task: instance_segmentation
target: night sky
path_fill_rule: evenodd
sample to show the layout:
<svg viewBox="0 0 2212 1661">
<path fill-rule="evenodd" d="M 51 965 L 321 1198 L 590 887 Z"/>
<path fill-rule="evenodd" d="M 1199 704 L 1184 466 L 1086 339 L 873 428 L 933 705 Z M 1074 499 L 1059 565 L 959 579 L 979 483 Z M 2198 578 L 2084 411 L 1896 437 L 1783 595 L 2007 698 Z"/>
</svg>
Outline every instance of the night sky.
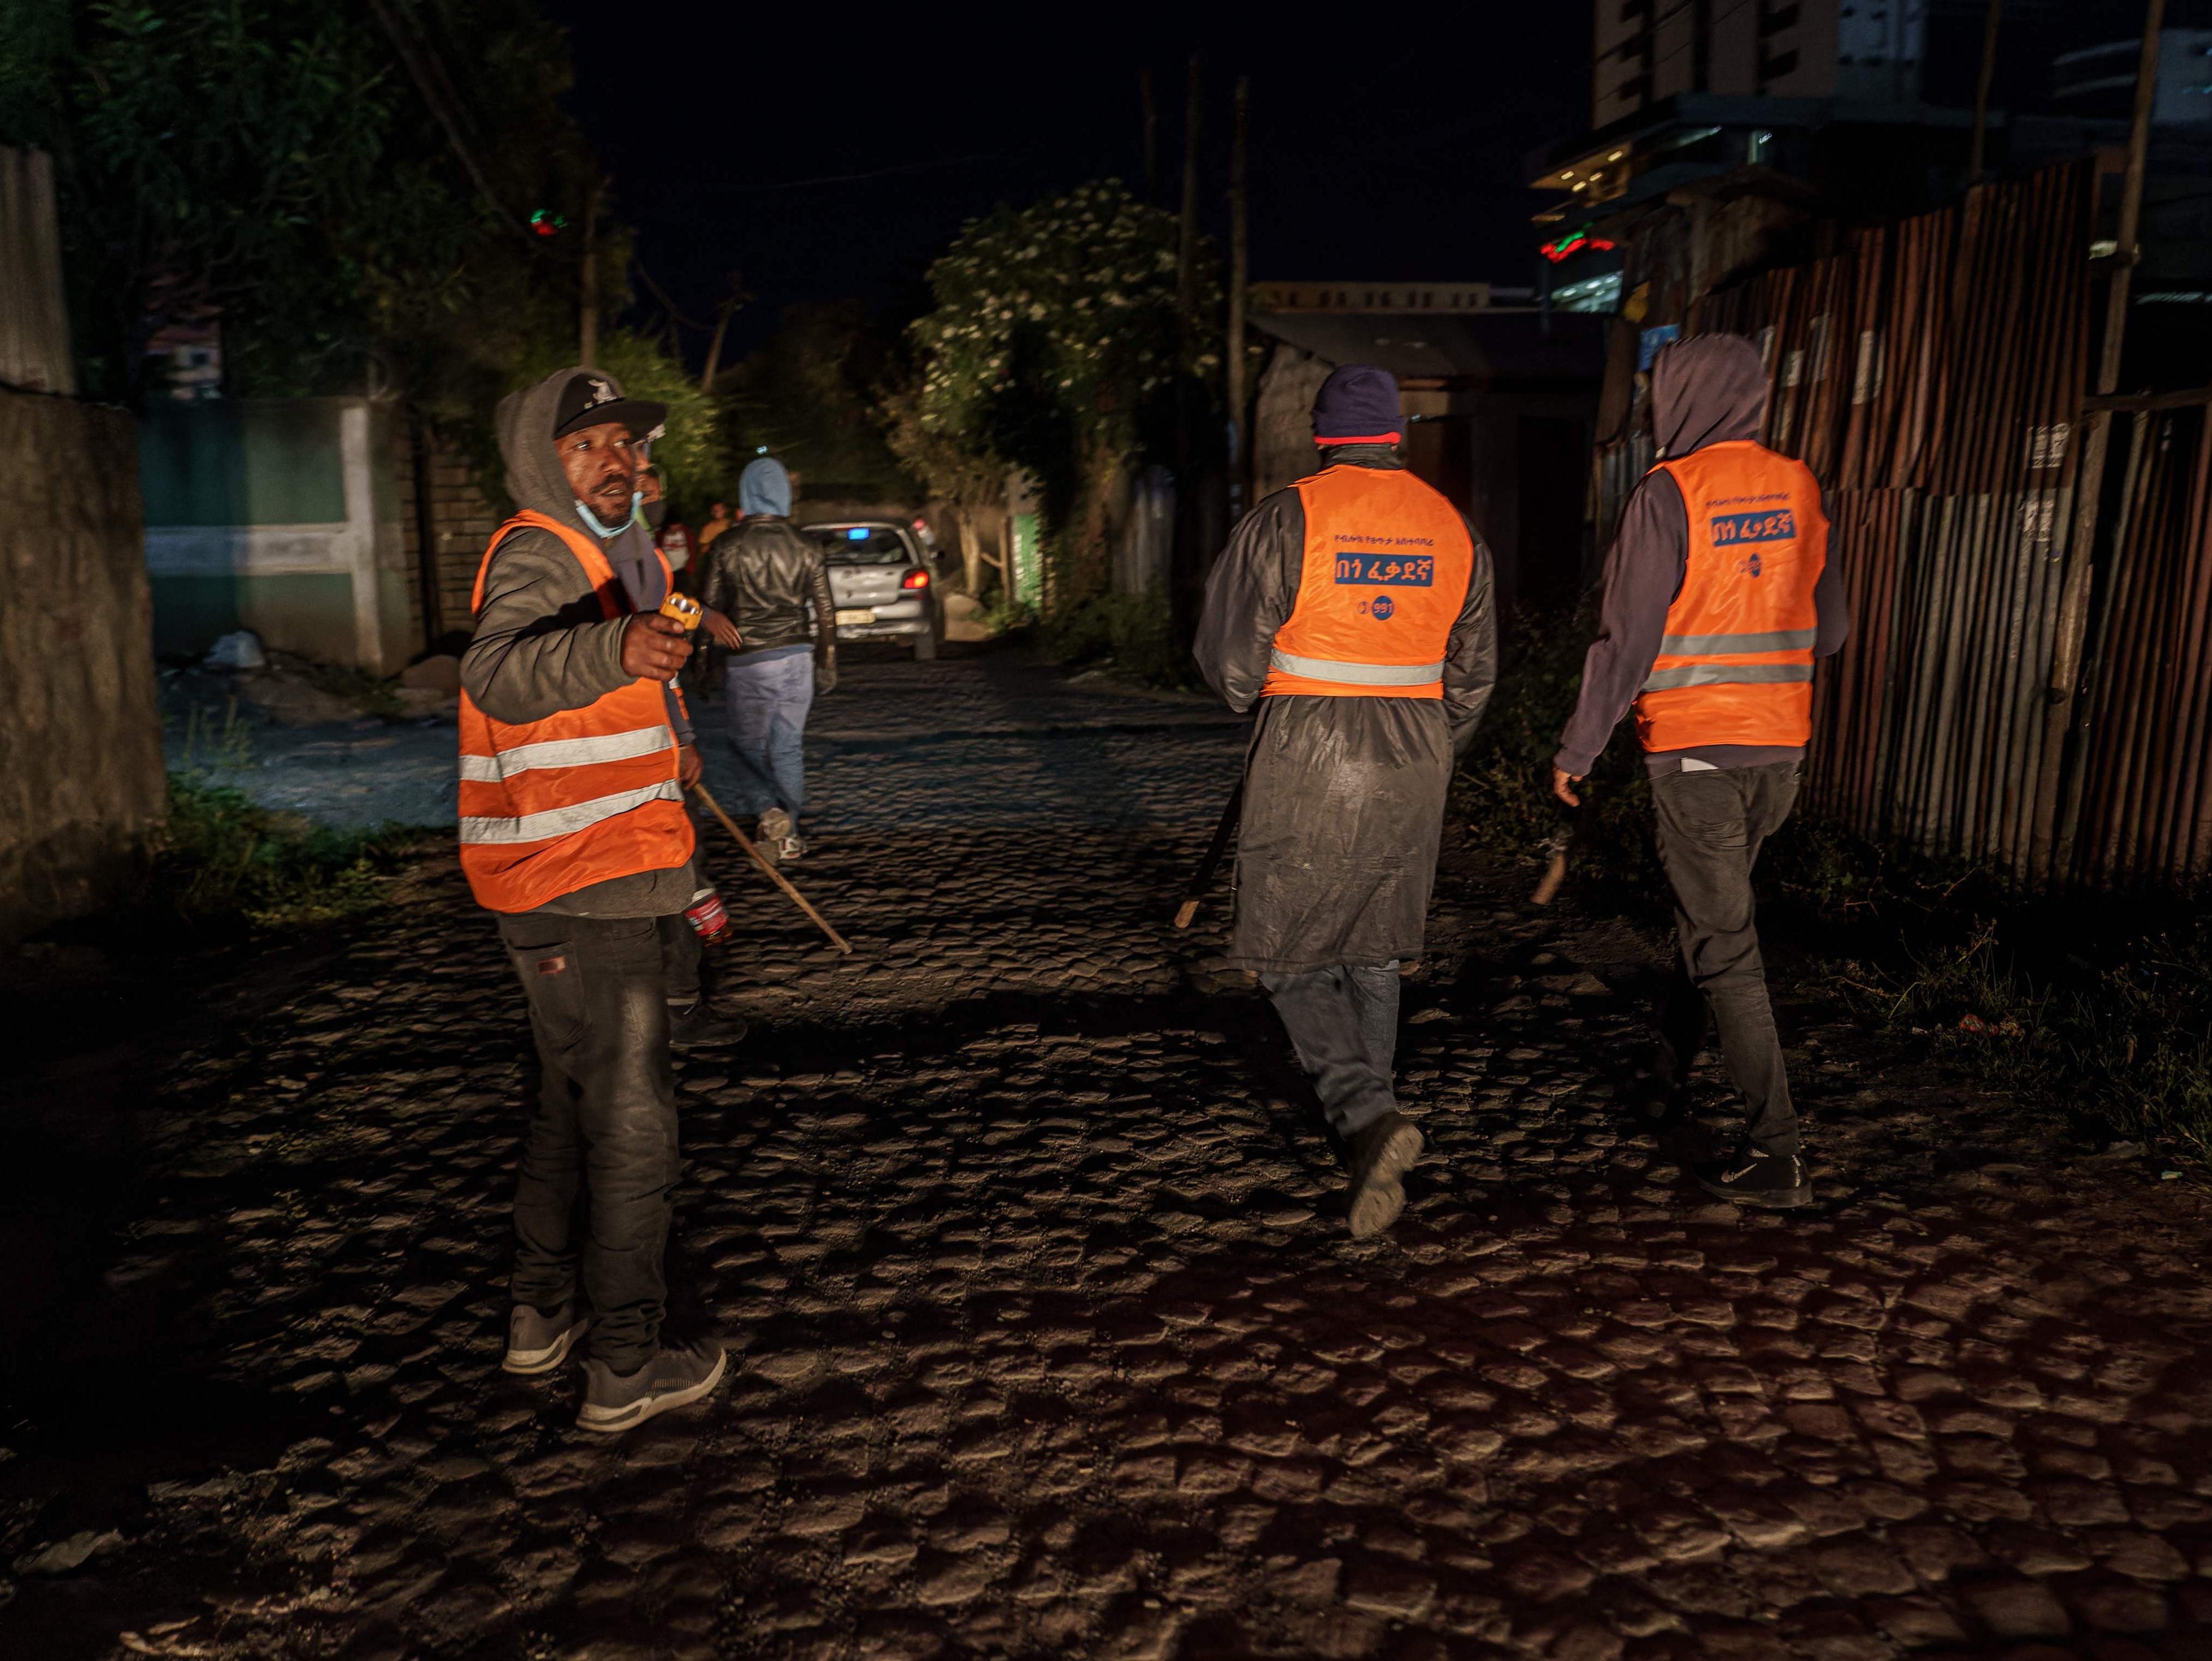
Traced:
<svg viewBox="0 0 2212 1661">
<path fill-rule="evenodd" d="M 545 0 L 547 14 L 569 27 L 579 80 L 571 106 L 614 177 L 618 211 L 638 228 L 641 260 L 693 318 L 710 318 L 733 267 L 756 297 L 734 323 L 725 361 L 759 344 L 793 301 L 856 297 L 879 307 L 915 301 L 925 269 L 969 216 L 1109 174 L 1144 190 L 1139 72 L 1151 64 L 1160 114 L 1162 199 L 1179 202 L 1186 60 L 1194 49 L 1204 55 L 1203 228 L 1224 237 L 1231 96 L 1237 74 L 1252 76 L 1252 272 L 1256 279 L 1534 282 L 1532 213 L 1543 201 L 1521 186 L 1525 155 L 1586 124 L 1589 13 L 1587 0 L 1510 8 L 1492 0 L 1398 12 L 1349 7 L 1333 21 L 1293 22 L 1301 14 L 1252 8 L 1194 19 L 1187 7 L 875 9 L 833 5 L 611 8 Z M 702 360 L 705 337 L 686 333 L 687 352 Z"/>
</svg>

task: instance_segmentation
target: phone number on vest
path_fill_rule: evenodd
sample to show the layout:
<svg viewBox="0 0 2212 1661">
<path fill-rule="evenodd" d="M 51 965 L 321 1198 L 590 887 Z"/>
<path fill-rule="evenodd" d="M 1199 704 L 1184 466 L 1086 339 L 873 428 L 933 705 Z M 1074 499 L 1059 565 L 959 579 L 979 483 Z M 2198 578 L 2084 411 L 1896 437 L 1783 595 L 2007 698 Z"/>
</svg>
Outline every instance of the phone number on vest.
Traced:
<svg viewBox="0 0 2212 1661">
<path fill-rule="evenodd" d="M 1370 553 L 1355 553 L 1336 557 L 1334 583 L 1429 587 L 1433 585 L 1435 561 L 1433 557 L 1407 557 Z"/>
<path fill-rule="evenodd" d="M 1709 521 L 1711 540 L 1715 545 L 1793 540 L 1797 535 L 1792 510 L 1787 508 L 1766 512 L 1716 515 Z"/>
</svg>

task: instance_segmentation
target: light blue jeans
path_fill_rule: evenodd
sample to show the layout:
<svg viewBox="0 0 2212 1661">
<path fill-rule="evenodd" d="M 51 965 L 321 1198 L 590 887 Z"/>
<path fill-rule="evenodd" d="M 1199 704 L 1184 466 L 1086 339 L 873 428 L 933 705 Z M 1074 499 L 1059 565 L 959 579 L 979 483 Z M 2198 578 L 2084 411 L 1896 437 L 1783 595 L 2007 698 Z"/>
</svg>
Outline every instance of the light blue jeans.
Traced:
<svg viewBox="0 0 2212 1661">
<path fill-rule="evenodd" d="M 755 816 L 780 805 L 797 821 L 805 796 L 803 733 L 814 695 L 814 655 L 811 648 L 732 657 L 725 668 L 730 745 L 738 764 L 738 793 L 731 811 Z"/>
</svg>

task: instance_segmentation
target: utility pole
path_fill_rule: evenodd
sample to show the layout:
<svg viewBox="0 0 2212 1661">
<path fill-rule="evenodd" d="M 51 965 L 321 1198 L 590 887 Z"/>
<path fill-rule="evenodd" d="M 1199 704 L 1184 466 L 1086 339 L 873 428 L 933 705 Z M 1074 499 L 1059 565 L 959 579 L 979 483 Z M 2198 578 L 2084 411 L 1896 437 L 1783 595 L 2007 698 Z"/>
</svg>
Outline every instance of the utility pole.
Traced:
<svg viewBox="0 0 2212 1661">
<path fill-rule="evenodd" d="M 1229 411 L 1231 516 L 1233 520 L 1243 513 L 1249 467 L 1248 434 L 1246 429 L 1245 335 L 1249 271 L 1248 143 L 1249 76 L 1241 75 L 1236 83 L 1230 193 L 1231 254 L 1224 356 Z"/>
<path fill-rule="evenodd" d="M 2092 564 L 2112 417 L 2109 409 L 2093 409 L 2084 417 L 2074 516 L 2054 644 L 2029 850 L 2030 880 L 2039 885 L 2064 875 L 2071 862 L 2071 832 L 2054 859 L 2066 734 L 2075 709 L 2093 575 Z M 2094 392 L 2101 399 L 2117 392 L 2138 236 L 2165 0 L 2147 0 L 2116 246 L 2108 277 L 2106 313 Z"/>
<path fill-rule="evenodd" d="M 2002 0 L 1988 0 L 1983 37 L 1967 178 L 1970 186 L 1981 184 L 1985 167 L 1987 127 L 2002 3 Z"/>
<path fill-rule="evenodd" d="M 702 392 L 710 392 L 718 367 L 729 319 L 750 296 L 743 290 L 741 270 L 731 273 L 731 292 L 720 306 L 700 385 Z"/>
<path fill-rule="evenodd" d="M 1145 164 L 1146 200 L 1148 205 L 1158 206 L 1160 198 L 1158 155 L 1158 117 L 1152 70 L 1148 64 L 1140 70 L 1140 101 Z"/>
<path fill-rule="evenodd" d="M 586 368 L 594 368 L 598 340 L 599 318 L 599 295 L 596 234 L 600 190 L 596 185 L 587 200 L 584 228 L 580 301 L 580 365 Z"/>
</svg>

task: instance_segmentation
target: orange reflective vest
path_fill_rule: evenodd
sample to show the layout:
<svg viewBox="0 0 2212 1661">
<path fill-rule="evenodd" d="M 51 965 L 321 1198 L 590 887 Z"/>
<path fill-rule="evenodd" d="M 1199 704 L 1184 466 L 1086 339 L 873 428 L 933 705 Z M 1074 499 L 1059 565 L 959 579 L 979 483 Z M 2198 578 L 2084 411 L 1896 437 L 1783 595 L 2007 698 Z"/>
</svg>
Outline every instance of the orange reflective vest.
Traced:
<svg viewBox="0 0 2212 1661">
<path fill-rule="evenodd" d="M 1297 482 L 1306 527 L 1300 586 L 1293 611 L 1275 634 L 1261 694 L 1440 698 L 1449 636 L 1463 607 L 1473 572 L 1474 547 L 1464 522 L 1446 498 L 1408 472 L 1337 465 Z"/>
<path fill-rule="evenodd" d="M 1674 476 L 1688 514 L 1688 554 L 1682 585 L 1667 615 L 1659 654 L 1635 703 L 1639 739 L 1649 751 L 1668 751 L 1705 745 L 1803 746 L 1809 740 L 1817 584 L 1825 566 L 1827 528 L 1817 483 L 1805 465 L 1747 440 L 1716 443 L 1658 465 Z"/>
<path fill-rule="evenodd" d="M 682 802 L 677 739 L 669 723 L 662 682 L 639 678 L 604 695 L 590 705 L 514 726 L 488 717 L 463 690 L 459 718 L 459 861 L 478 904 L 495 911 L 518 914 L 601 880 L 680 866 L 692 855 L 696 836 Z M 524 510 L 495 532 L 477 574 L 471 605 L 481 608 L 486 573 L 501 541 L 514 531 L 530 526 L 556 533 L 576 557 L 608 619 L 631 610 L 611 563 L 596 541 L 546 515 Z"/>
</svg>

